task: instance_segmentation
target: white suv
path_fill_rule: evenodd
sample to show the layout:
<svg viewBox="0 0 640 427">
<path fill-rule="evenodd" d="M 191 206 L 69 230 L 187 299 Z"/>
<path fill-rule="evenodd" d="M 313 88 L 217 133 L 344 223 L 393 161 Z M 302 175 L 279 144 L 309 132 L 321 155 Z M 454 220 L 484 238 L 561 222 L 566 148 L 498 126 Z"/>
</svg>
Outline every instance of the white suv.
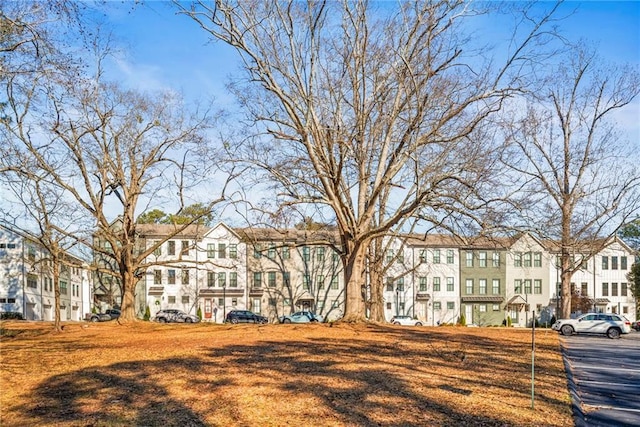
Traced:
<svg viewBox="0 0 640 427">
<path fill-rule="evenodd" d="M 580 334 L 605 334 L 611 339 L 619 338 L 621 334 L 628 334 L 631 328 L 628 320 L 622 316 L 616 314 L 604 313 L 589 313 L 574 319 L 561 319 L 552 325 L 552 329 L 558 331 L 564 335 L 571 335 L 575 333 Z"/>
</svg>

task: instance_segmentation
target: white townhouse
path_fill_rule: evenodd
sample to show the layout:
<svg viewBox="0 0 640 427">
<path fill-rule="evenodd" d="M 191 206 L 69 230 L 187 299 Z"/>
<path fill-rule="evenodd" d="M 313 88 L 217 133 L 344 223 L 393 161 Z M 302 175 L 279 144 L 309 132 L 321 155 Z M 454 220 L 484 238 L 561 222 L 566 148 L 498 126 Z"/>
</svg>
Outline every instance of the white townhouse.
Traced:
<svg viewBox="0 0 640 427">
<path fill-rule="evenodd" d="M 412 268 L 408 277 L 412 295 L 412 303 L 413 309 L 411 313 L 400 313 L 404 314 L 410 314 L 423 322 L 423 324 L 432 326 L 449 323 L 456 323 L 460 315 L 460 261 L 459 240 L 452 236 L 442 235 L 413 236 L 407 239 L 407 245 L 410 250 L 410 257 L 412 264 Z"/>
<path fill-rule="evenodd" d="M 9 312 L 20 313 L 25 320 L 53 321 L 55 317 L 55 299 L 52 263 L 48 252 L 32 234 L 6 224 L 0 224 L 0 312 Z M 60 265 L 60 313 L 62 321 L 81 321 L 91 312 L 91 276 L 84 261 L 67 253 L 64 264 Z"/>
<path fill-rule="evenodd" d="M 594 255 L 590 255 L 588 250 L 578 251 L 571 256 L 575 263 L 579 263 L 580 267 L 572 276 L 571 281 L 572 293 L 581 297 L 587 298 L 590 306 L 589 311 L 622 314 L 631 321 L 636 320 L 636 304 L 635 299 L 631 292 L 627 276 L 634 261 L 634 251 L 619 238 L 615 237 L 606 242 L 604 247 Z M 561 281 L 559 245 L 555 242 L 547 244 L 554 259 L 549 268 L 551 283 L 556 283 L 556 289 L 552 290 L 552 296 L 557 303 L 558 292 Z"/>
<path fill-rule="evenodd" d="M 163 309 L 179 309 L 194 315 L 200 312 L 204 321 L 223 322 L 226 312 L 232 309 L 246 309 L 247 302 L 246 246 L 232 229 L 221 223 L 211 228 L 200 225 L 191 225 L 177 233 L 175 225 L 155 224 L 144 224 L 138 227 L 140 235 L 144 240 L 144 246 L 148 248 L 162 242 L 158 247 L 147 259 L 148 266 L 144 278 L 138 286 L 139 291 L 145 296 L 144 303 L 149 309 L 151 316 Z"/>
<path fill-rule="evenodd" d="M 543 323 L 549 323 L 556 311 L 555 288 L 555 277 L 552 281 L 548 273 L 553 267 L 555 259 L 546 249 L 542 242 L 530 234 L 526 233 L 515 238 L 508 250 L 507 255 L 505 274 L 506 278 L 506 299 L 507 303 L 505 308 L 514 326 L 529 326 L 533 315 L 531 311 L 535 311 L 536 318 Z"/>
</svg>

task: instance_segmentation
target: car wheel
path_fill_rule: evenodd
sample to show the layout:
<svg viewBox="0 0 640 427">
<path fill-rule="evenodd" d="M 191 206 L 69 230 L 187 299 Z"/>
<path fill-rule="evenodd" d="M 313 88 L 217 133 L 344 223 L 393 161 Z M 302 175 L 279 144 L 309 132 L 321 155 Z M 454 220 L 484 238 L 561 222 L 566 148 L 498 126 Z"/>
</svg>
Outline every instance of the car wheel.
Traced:
<svg viewBox="0 0 640 427">
<path fill-rule="evenodd" d="M 283 323 L 287 324 L 292 322 L 291 321 L 291 320 L 286 318 L 283 320 Z"/>
<path fill-rule="evenodd" d="M 309 321 L 312 323 L 318 323 L 318 320 L 317 319 L 313 319 Z"/>
<path fill-rule="evenodd" d="M 561 331 L 562 335 L 568 336 L 572 335 L 574 331 L 572 326 L 568 325 L 564 325 L 563 327 L 562 325 Z"/>
<path fill-rule="evenodd" d="M 186 318 L 185 321 L 185 323 L 191 323 L 193 322 L 191 318 Z"/>
<path fill-rule="evenodd" d="M 96 317 L 91 317 L 90 321 L 93 322 L 97 322 L 100 320 Z"/>
<path fill-rule="evenodd" d="M 607 332 L 607 336 L 612 339 L 615 339 L 620 338 L 621 332 L 618 328 L 610 328 Z"/>
<path fill-rule="evenodd" d="M 229 321 L 233 324 L 237 324 L 238 323 L 238 319 L 237 318 L 233 318 Z"/>
<path fill-rule="evenodd" d="M 421 322 L 417 322 L 416 321 L 415 326 L 422 326 L 422 323 Z"/>
<path fill-rule="evenodd" d="M 158 322 L 161 323 L 167 323 L 167 320 L 164 318 L 162 317 L 158 319 Z"/>
<path fill-rule="evenodd" d="M 396 325 L 400 325 L 400 323 L 399 322 L 395 322 L 392 324 Z"/>
</svg>

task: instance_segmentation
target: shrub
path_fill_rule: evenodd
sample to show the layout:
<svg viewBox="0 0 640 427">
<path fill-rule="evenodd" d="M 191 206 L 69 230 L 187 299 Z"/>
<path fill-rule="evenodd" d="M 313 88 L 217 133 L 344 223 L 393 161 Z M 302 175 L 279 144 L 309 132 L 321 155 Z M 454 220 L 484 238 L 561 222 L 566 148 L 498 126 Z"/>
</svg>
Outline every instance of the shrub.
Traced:
<svg viewBox="0 0 640 427">
<path fill-rule="evenodd" d="M 149 321 L 151 316 L 150 315 L 150 309 L 148 305 L 147 305 L 145 309 L 145 314 L 144 312 L 143 320 L 148 321 Z"/>
<path fill-rule="evenodd" d="M 200 307 L 198 307 L 197 312 L 197 316 L 201 321 L 202 319 L 202 311 Z"/>
<path fill-rule="evenodd" d="M 466 326 L 466 319 L 464 315 L 465 314 L 461 314 L 458 320 L 458 324 L 461 326 Z"/>
<path fill-rule="evenodd" d="M 512 320 L 510 316 L 508 316 L 507 319 L 507 327 L 511 327 L 512 325 Z"/>
<path fill-rule="evenodd" d="M 21 313 L 17 312 L 3 312 L 1 313 L 0 314 L 0 320 L 23 320 L 23 317 Z"/>
</svg>

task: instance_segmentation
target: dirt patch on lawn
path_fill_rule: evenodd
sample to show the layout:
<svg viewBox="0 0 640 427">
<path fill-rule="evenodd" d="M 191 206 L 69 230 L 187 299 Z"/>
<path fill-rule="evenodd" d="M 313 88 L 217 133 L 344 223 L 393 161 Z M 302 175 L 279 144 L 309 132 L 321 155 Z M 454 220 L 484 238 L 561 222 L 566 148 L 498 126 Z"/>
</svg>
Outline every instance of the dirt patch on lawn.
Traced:
<svg viewBox="0 0 640 427">
<path fill-rule="evenodd" d="M 401 327 L 382 325 L 315 324 L 301 325 L 165 325 L 143 322 L 120 325 L 113 322 L 97 324 L 67 323 L 62 333 L 52 333 L 50 323 L 7 321 L 1 323 L 0 348 L 0 425 L 5 426 L 265 426 L 294 426 L 305 425 L 334 426 L 573 426 L 570 403 L 557 334 L 549 330 L 536 330 L 534 410 L 531 397 L 531 331 L 513 328 Z"/>
</svg>

